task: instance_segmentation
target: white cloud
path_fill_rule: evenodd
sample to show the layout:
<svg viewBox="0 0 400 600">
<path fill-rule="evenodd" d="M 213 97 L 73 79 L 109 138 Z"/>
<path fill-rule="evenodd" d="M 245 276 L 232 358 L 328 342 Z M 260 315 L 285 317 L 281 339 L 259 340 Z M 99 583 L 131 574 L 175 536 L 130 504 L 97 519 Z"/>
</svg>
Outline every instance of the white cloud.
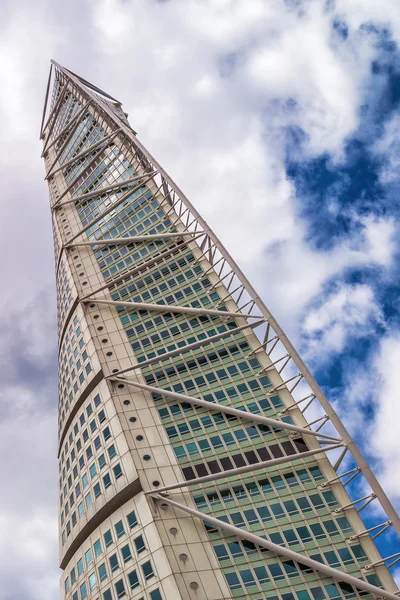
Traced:
<svg viewBox="0 0 400 600">
<path fill-rule="evenodd" d="M 306 352 L 308 356 L 318 363 L 329 361 L 332 354 L 339 354 L 345 347 L 348 340 L 360 338 L 374 333 L 378 323 L 382 323 L 383 317 L 381 310 L 377 304 L 371 287 L 364 284 L 358 284 L 354 285 L 339 283 L 331 293 L 309 311 L 303 324 L 302 333 L 307 339 Z"/>
</svg>

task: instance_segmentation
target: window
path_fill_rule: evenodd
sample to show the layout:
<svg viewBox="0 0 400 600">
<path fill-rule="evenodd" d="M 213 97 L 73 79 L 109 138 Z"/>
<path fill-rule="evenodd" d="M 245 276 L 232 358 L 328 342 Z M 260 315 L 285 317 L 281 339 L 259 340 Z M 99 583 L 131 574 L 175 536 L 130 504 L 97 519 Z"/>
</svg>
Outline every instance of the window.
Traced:
<svg viewBox="0 0 400 600">
<path fill-rule="evenodd" d="M 90 492 L 86 495 L 85 499 L 86 507 L 89 508 L 92 504 L 92 497 Z"/>
<path fill-rule="evenodd" d="M 100 556 L 102 553 L 102 548 L 100 539 L 98 539 L 94 544 L 94 549 L 96 557 Z"/>
<path fill-rule="evenodd" d="M 107 426 L 103 431 L 103 436 L 105 441 L 107 441 L 110 437 L 111 439 L 111 433 L 109 427 Z"/>
<path fill-rule="evenodd" d="M 150 592 L 150 600 L 162 600 L 162 597 L 160 592 L 159 589 L 153 590 L 155 591 Z"/>
<path fill-rule="evenodd" d="M 111 591 L 109 588 L 108 590 L 104 591 L 103 596 L 103 600 L 113 600 L 112 596 Z"/>
<path fill-rule="evenodd" d="M 84 569 L 83 560 L 81 559 L 79 559 L 77 563 L 78 575 L 79 576 L 83 573 Z"/>
<path fill-rule="evenodd" d="M 154 572 L 150 561 L 146 561 L 142 566 L 142 570 L 146 581 L 154 576 Z"/>
<path fill-rule="evenodd" d="M 109 530 L 105 532 L 103 536 L 106 548 L 113 544 L 113 540 L 111 532 L 111 530 Z"/>
<path fill-rule="evenodd" d="M 124 560 L 124 562 L 125 562 L 129 561 L 132 557 L 132 556 L 129 544 L 128 544 L 121 548 L 121 553 Z"/>
<path fill-rule="evenodd" d="M 111 478 L 108 472 L 103 478 L 103 481 L 105 489 L 106 489 L 112 485 Z"/>
<path fill-rule="evenodd" d="M 89 585 L 91 590 L 94 590 L 96 587 L 97 586 L 96 575 L 97 574 L 93 573 L 89 576 Z"/>
<path fill-rule="evenodd" d="M 134 539 L 134 543 L 136 548 L 137 553 L 141 553 L 142 551 L 146 549 L 145 543 L 142 535 L 139 535 L 138 537 Z"/>
<path fill-rule="evenodd" d="M 126 595 L 123 579 L 121 579 L 115 583 L 115 589 L 117 594 L 117 598 L 120 598 Z"/>
<path fill-rule="evenodd" d="M 93 559 L 92 552 L 90 548 L 85 554 L 85 561 L 87 566 L 89 566 L 91 563 Z"/>
<path fill-rule="evenodd" d="M 113 554 L 113 555 L 109 557 L 109 561 L 111 569 L 112 573 L 113 572 L 119 568 L 119 564 L 117 554 Z"/>
<path fill-rule="evenodd" d="M 137 525 L 137 521 L 135 513 L 133 511 L 128 514 L 130 515 L 126 515 L 126 517 L 128 521 L 129 526 L 131 529 Z"/>
<path fill-rule="evenodd" d="M 139 582 L 136 570 L 131 571 L 133 572 L 128 573 L 128 577 L 131 589 L 134 589 L 139 586 Z"/>
<path fill-rule="evenodd" d="M 86 473 L 82 476 L 83 489 L 84 488 L 86 488 L 88 484 L 88 477 Z"/>
<path fill-rule="evenodd" d="M 80 590 L 81 600 L 85 600 L 83 599 L 87 598 L 87 588 L 86 583 L 84 583 L 80 586 Z"/>
<path fill-rule="evenodd" d="M 103 581 L 108 577 L 107 572 L 106 564 L 105 563 L 101 563 L 103 564 L 99 565 L 98 570 L 100 581 Z"/>
<path fill-rule="evenodd" d="M 96 499 L 97 498 L 101 495 L 101 488 L 99 483 L 96 483 L 93 488 L 94 494 Z"/>
<path fill-rule="evenodd" d="M 72 568 L 71 573 L 70 572 L 71 585 L 73 585 L 76 581 L 76 575 L 75 568 Z"/>
<path fill-rule="evenodd" d="M 113 468 L 114 474 L 116 479 L 117 479 L 123 475 L 121 467 L 119 463 L 114 467 Z"/>
<path fill-rule="evenodd" d="M 117 454 L 114 444 L 113 444 L 108 448 L 108 452 L 110 459 L 113 459 Z"/>
<path fill-rule="evenodd" d="M 125 534 L 125 531 L 124 526 L 122 520 L 121 520 L 115 524 L 114 527 L 118 538 Z"/>
<path fill-rule="evenodd" d="M 66 594 L 69 590 L 70 586 L 69 580 L 69 577 L 66 577 L 64 584 L 65 582 L 65 592 Z"/>
</svg>

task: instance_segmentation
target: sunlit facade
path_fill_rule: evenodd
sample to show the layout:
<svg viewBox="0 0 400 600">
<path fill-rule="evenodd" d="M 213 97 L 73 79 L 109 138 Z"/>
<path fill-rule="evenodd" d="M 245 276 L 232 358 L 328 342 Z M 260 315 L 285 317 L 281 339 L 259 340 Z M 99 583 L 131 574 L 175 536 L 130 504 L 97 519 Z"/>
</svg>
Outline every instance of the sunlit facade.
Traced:
<svg viewBox="0 0 400 600">
<path fill-rule="evenodd" d="M 399 519 L 341 422 L 275 320 L 211 230 L 167 174 L 140 143 L 118 101 L 54 62 L 49 77 L 41 134 L 53 225 L 58 302 L 59 370 L 59 509 L 61 597 L 67 600 L 114 600 L 125 597 L 140 600 L 213 600 L 232 599 L 311 600 L 385 597 L 394 600 L 395 584 L 371 536 L 399 531 Z M 370 502 L 381 503 L 381 512 L 367 513 Z"/>
</svg>

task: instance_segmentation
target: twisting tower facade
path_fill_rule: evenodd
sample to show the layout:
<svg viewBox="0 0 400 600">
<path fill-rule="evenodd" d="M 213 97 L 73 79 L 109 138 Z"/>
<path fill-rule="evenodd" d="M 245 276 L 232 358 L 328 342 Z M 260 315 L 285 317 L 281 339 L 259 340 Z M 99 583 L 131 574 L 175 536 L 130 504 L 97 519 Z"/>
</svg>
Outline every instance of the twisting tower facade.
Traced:
<svg viewBox="0 0 400 600">
<path fill-rule="evenodd" d="M 398 554 L 382 559 L 374 540 L 400 529 L 400 520 L 360 452 L 289 340 L 221 243 L 175 183 L 138 140 L 117 100 L 52 60 L 41 128 L 54 236 L 58 302 L 59 363 L 59 514 L 62 599 L 71 600 L 114 600 L 125 597 L 140 600 L 216 600 L 231 599 L 312 600 L 374 597 L 397 600 L 395 584 L 388 569 L 398 561 Z M 371 501 L 381 507 L 368 514 Z"/>
</svg>

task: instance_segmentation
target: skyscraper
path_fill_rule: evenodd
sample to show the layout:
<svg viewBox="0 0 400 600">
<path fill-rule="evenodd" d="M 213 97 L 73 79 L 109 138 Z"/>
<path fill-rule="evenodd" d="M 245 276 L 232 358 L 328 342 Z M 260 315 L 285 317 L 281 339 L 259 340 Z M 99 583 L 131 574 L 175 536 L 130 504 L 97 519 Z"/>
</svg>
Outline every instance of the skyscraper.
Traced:
<svg viewBox="0 0 400 600">
<path fill-rule="evenodd" d="M 289 340 L 221 243 L 175 183 L 139 141 L 118 100 L 52 60 L 41 127 L 54 237 L 57 288 L 59 353 L 59 515 L 62 598 L 69 600 L 133 598 L 151 600 L 214 600 L 231 599 L 312 600 L 375 597 L 396 600 L 396 588 L 388 568 L 400 557 L 382 559 L 376 545 L 387 533 L 400 532 L 400 520 L 357 447 Z M 368 512 L 372 501 L 380 509 Z"/>
</svg>

